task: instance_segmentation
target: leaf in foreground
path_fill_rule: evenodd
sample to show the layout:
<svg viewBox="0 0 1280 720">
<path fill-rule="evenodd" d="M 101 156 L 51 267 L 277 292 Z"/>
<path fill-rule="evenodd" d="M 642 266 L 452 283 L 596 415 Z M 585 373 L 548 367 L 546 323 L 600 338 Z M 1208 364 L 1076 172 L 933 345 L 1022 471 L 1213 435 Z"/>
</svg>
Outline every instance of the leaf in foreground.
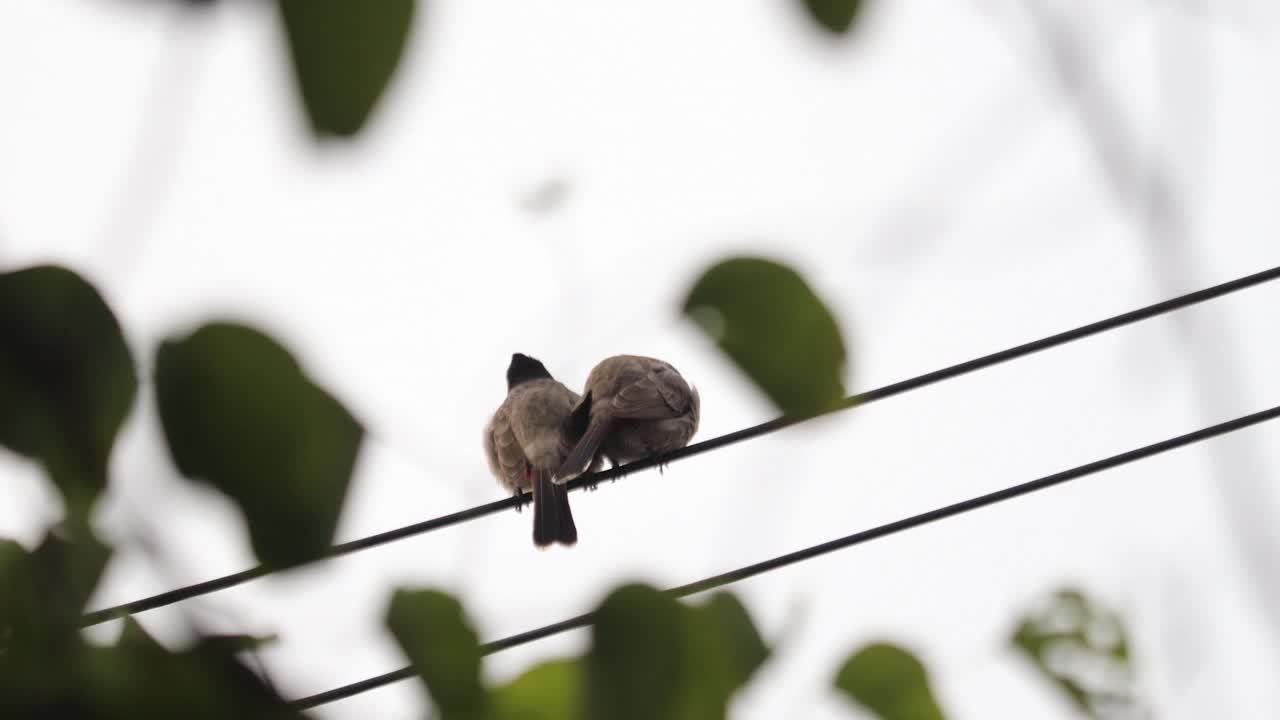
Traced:
<svg viewBox="0 0 1280 720">
<path fill-rule="evenodd" d="M 855 702 L 883 720 L 943 720 L 944 716 L 933 695 L 925 668 L 915 656 L 903 648 L 885 643 L 877 643 L 864 647 L 849 658 L 836 676 L 835 686 Z"/>
<path fill-rule="evenodd" d="M 720 348 L 784 413 L 802 416 L 832 408 L 845 397 L 846 346 L 833 314 L 797 272 L 776 262 L 755 258 L 735 258 L 715 265 L 698 278 L 682 308 Z"/>
<path fill-rule="evenodd" d="M 242 325 L 216 323 L 203 326 L 188 337 L 166 341 L 157 350 L 155 378 L 158 408 L 170 452 L 181 473 L 219 489 L 239 506 L 247 522 L 254 551 L 265 565 L 284 567 L 311 560 L 330 547 L 363 437 L 363 428 L 339 402 L 307 377 L 291 354 L 268 336 Z"/>
<path fill-rule="evenodd" d="M 117 435 L 134 401 L 137 385 L 133 359 L 116 318 L 96 289 L 74 272 L 57 266 L 39 266 L 0 275 L 0 443 L 19 453 L 40 461 L 63 495 L 72 521 L 83 524 L 94 501 L 106 487 L 109 458 Z"/>
<path fill-rule="evenodd" d="M 400 590 L 394 593 L 386 615 L 386 624 L 410 660 L 412 665 L 423 681 L 444 720 L 480 719 L 487 717 L 489 698 L 481 679 L 481 656 L 478 639 L 458 601 L 445 593 L 432 590 Z"/>
<path fill-rule="evenodd" d="M 1075 707 L 1087 716 L 1096 719 L 1140 717 L 1142 704 L 1136 696 L 1135 677 L 1126 629 L 1120 616 L 1078 590 L 1067 588 L 1054 593 L 1039 611 L 1023 616 L 1011 638 L 1011 643 L 1043 675 L 1054 684 Z"/>
<path fill-rule="evenodd" d="M 317 134 L 351 136 L 359 132 L 389 84 L 401 60 L 415 12 L 416 0 L 278 0 L 282 20 L 296 78 L 307 113 Z"/>
</svg>

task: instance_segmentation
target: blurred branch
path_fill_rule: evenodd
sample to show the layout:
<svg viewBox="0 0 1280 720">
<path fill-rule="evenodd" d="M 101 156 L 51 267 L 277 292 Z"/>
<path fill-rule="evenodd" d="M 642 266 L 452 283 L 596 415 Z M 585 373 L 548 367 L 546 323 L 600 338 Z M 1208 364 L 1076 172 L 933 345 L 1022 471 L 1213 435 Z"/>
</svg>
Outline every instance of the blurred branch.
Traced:
<svg viewBox="0 0 1280 720">
<path fill-rule="evenodd" d="M 168 15 L 139 112 L 138 126 L 131 151 L 102 224 L 99 259 L 110 275 L 119 279 L 121 287 L 129 287 L 128 276 L 136 270 L 146 245 L 151 222 L 156 211 L 167 197 L 174 180 L 198 93 L 201 66 L 197 63 L 205 57 L 203 40 L 207 35 L 205 23 L 216 10 L 208 3 L 167 3 L 163 9 Z"/>
<path fill-rule="evenodd" d="M 867 236 L 875 240 L 859 259 L 860 264 L 869 261 L 893 261 L 916 256 L 942 237 L 971 203 L 971 199 L 988 185 L 1000 170 L 1011 162 L 1049 113 L 1033 118 L 1021 110 L 1028 105 L 1018 87 L 1008 87 L 977 115 L 969 120 L 945 147 L 946 155 L 924 172 L 918 173 L 893 209 L 883 214 Z M 1093 50 L 1097 58 L 1104 53 L 1103 47 L 1132 30 L 1133 23 L 1112 21 L 1097 30 Z M 989 15 L 994 25 L 1009 22 L 1008 14 L 994 4 L 973 0 L 974 11 Z M 1080 92 L 1090 92 L 1095 78 L 1082 77 L 1078 86 Z M 1034 53 L 1037 48 L 1013 47 L 1013 52 Z"/>
<path fill-rule="evenodd" d="M 1090 76 L 1097 72 L 1090 66 L 1086 35 L 1074 29 L 1070 22 L 1037 0 L 1024 6 L 1043 39 L 1051 67 L 1094 146 L 1104 175 L 1139 227 L 1156 284 L 1163 293 L 1195 282 L 1192 229 L 1185 190 L 1173 178 L 1172 164 L 1165 159 L 1141 157 L 1137 133 L 1127 126 L 1122 108 Z M 1274 559 L 1280 552 L 1280 530 L 1270 517 L 1280 504 L 1267 482 L 1266 463 L 1257 442 L 1247 437 L 1236 437 L 1208 448 L 1227 521 L 1269 623 L 1273 648 L 1280 647 L 1280 573 L 1274 572 Z M 1194 313 L 1181 313 L 1176 320 L 1195 379 L 1195 400 L 1204 418 L 1216 418 L 1229 414 L 1247 399 L 1235 340 L 1222 323 Z M 1169 118 L 1195 117 L 1206 105 L 1209 78 L 1201 40 L 1183 38 L 1167 48 L 1166 62 L 1178 59 L 1181 72 L 1165 81 L 1166 99 L 1176 105 L 1163 115 Z M 1179 138 L 1178 149 L 1204 145 Z M 1081 91 L 1087 85 L 1095 89 L 1091 92 Z M 1198 79 L 1200 87 L 1188 90 Z"/>
</svg>

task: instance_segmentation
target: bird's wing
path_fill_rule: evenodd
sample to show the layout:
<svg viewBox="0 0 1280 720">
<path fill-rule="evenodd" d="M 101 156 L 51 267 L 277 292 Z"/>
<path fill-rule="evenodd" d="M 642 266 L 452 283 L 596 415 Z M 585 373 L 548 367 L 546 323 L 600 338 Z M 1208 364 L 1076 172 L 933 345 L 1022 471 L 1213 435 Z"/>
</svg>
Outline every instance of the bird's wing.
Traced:
<svg viewBox="0 0 1280 720">
<path fill-rule="evenodd" d="M 491 467 L 506 483 L 518 487 L 523 479 L 526 459 L 512 428 L 509 415 L 505 406 L 496 412 L 488 427 L 485 440 Z"/>
<path fill-rule="evenodd" d="M 611 405 L 614 417 L 634 419 L 659 419 L 677 417 L 688 411 L 690 403 L 690 395 L 687 383 L 673 368 L 665 363 L 654 362 L 647 367 L 644 372 L 636 374 L 629 382 L 625 382 L 612 399 Z"/>
</svg>

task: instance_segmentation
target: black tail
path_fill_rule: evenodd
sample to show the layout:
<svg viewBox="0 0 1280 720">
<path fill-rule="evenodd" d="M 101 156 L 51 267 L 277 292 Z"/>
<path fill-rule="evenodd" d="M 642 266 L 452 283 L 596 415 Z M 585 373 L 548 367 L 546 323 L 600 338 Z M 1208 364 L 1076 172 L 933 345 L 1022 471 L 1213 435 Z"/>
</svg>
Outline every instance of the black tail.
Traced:
<svg viewBox="0 0 1280 720">
<path fill-rule="evenodd" d="M 577 532 L 570 508 L 567 488 L 552 482 L 550 473 L 536 470 L 533 486 L 534 519 L 533 536 L 535 546 L 544 547 L 556 542 L 571 546 L 577 542 Z"/>
</svg>

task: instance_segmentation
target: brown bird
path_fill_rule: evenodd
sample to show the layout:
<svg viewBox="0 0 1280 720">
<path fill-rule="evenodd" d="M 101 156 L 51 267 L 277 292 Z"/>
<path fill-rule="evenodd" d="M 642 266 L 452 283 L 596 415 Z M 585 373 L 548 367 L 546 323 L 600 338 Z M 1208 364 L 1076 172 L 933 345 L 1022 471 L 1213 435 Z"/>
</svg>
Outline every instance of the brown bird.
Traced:
<svg viewBox="0 0 1280 720">
<path fill-rule="evenodd" d="M 507 371 L 508 394 L 485 428 L 484 443 L 487 459 L 492 472 L 501 484 L 519 498 L 526 491 L 532 491 L 534 514 L 533 538 L 535 545 L 542 547 L 557 542 L 572 546 L 577 540 L 577 531 L 570 509 L 567 488 L 552 482 L 552 474 L 568 455 L 570 449 L 585 430 L 585 419 L 576 424 L 571 412 L 581 403 L 578 395 L 553 379 L 542 363 L 531 357 L 518 353 L 513 355 Z"/>
<path fill-rule="evenodd" d="M 574 411 L 574 422 L 580 426 L 585 422 L 585 430 L 555 474 L 555 483 L 563 483 L 597 466 L 603 454 L 615 466 L 684 447 L 697 431 L 700 409 L 699 395 L 669 363 L 653 358 L 630 355 L 619 355 L 602 360 L 590 373 L 585 387 L 583 400 Z"/>
</svg>

